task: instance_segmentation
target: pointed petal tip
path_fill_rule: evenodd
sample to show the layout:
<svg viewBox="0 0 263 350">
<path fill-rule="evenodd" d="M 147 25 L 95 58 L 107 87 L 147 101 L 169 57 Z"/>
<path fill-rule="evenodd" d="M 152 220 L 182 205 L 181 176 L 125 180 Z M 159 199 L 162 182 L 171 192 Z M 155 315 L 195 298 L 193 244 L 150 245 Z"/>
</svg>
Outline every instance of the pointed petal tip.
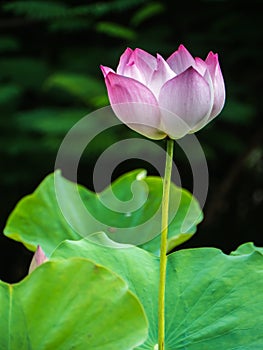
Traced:
<svg viewBox="0 0 263 350">
<path fill-rule="evenodd" d="M 182 44 L 180 44 L 177 51 L 180 52 L 185 52 L 191 55 L 192 56 L 186 47 Z"/>
<path fill-rule="evenodd" d="M 165 60 L 162 56 L 161 54 L 157 53 L 156 55 L 157 61 L 165 61 Z"/>
<path fill-rule="evenodd" d="M 217 53 L 213 53 L 213 51 L 210 51 L 207 56 L 205 60 L 206 63 L 217 62 L 218 62 L 218 55 Z"/>
<path fill-rule="evenodd" d="M 30 273 L 40 265 L 44 263 L 44 262 L 48 260 L 47 256 L 45 254 L 40 245 L 38 245 L 36 250 L 33 256 L 29 269 L 29 273 Z"/>
<path fill-rule="evenodd" d="M 114 71 L 110 68 L 106 66 L 100 65 L 100 68 L 103 74 L 104 78 L 106 78 L 108 74 L 112 72 L 114 73 Z"/>
<path fill-rule="evenodd" d="M 146 51 L 140 48 L 135 48 L 134 51 L 134 53 L 144 53 L 148 54 Z"/>
<path fill-rule="evenodd" d="M 110 86 L 118 85 L 118 78 L 114 79 L 116 75 L 116 77 L 122 76 L 117 74 L 113 71 L 109 71 L 105 77 L 106 85 L 109 84 L 110 84 Z M 109 86 L 108 87 L 109 89 Z"/>
<path fill-rule="evenodd" d="M 121 60 L 125 62 L 129 59 L 129 57 L 133 54 L 135 50 L 134 50 L 129 47 L 127 47 L 121 55 L 120 61 Z"/>
<path fill-rule="evenodd" d="M 178 50 L 183 50 L 187 48 L 182 44 L 180 44 L 178 48 Z"/>
<path fill-rule="evenodd" d="M 180 74 L 185 74 L 185 73 L 193 75 L 197 74 L 199 76 L 203 79 L 202 73 L 201 75 L 200 73 L 195 67 L 191 66 L 189 67 L 183 72 Z"/>
<path fill-rule="evenodd" d="M 208 57 L 210 55 L 214 57 L 218 57 L 218 53 L 213 53 L 215 52 L 211 51 L 208 53 Z"/>
<path fill-rule="evenodd" d="M 47 258 L 43 250 L 39 244 L 37 247 L 37 249 L 35 253 L 36 262 L 40 265 L 41 264 L 47 260 Z"/>
<path fill-rule="evenodd" d="M 195 60 L 191 54 L 186 48 L 183 44 L 180 44 L 177 50 L 168 57 L 167 62 L 173 71 L 177 74 L 179 74 L 187 69 L 189 66 L 194 65 Z"/>
</svg>

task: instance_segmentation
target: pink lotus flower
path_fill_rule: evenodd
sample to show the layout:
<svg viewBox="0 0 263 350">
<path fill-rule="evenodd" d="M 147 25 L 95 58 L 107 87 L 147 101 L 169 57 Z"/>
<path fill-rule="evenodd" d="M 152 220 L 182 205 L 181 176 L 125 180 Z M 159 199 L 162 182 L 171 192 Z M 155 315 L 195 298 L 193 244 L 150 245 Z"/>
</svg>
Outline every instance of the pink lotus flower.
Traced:
<svg viewBox="0 0 263 350">
<path fill-rule="evenodd" d="M 173 139 L 178 139 L 189 133 L 193 133 L 199 130 L 219 114 L 223 107 L 225 99 L 225 86 L 218 60 L 218 55 L 210 52 L 205 60 L 193 57 L 184 46 L 180 45 L 178 49 L 166 61 L 158 53 L 156 58 L 143 50 L 127 48 L 122 55 L 116 73 L 109 67 L 101 66 L 104 76 L 112 109 L 120 120 L 136 131 L 152 139 L 161 139 L 168 136 Z"/>
</svg>

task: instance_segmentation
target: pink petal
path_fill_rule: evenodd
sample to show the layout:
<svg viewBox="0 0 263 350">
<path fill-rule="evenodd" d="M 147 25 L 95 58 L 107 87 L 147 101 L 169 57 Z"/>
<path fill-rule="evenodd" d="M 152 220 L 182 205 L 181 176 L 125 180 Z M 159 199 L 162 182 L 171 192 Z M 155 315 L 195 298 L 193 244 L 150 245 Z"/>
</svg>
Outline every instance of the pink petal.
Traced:
<svg viewBox="0 0 263 350">
<path fill-rule="evenodd" d="M 216 67 L 218 64 L 218 55 L 213 53 L 214 52 L 210 51 L 205 60 L 206 65 L 209 70 L 212 77 L 213 77 L 215 73 Z"/>
<path fill-rule="evenodd" d="M 173 53 L 167 60 L 167 62 L 171 68 L 176 74 L 180 74 L 181 73 L 191 66 L 194 66 L 195 62 L 194 58 L 192 56 L 186 48 L 181 44 L 178 49 L 178 50 Z"/>
<path fill-rule="evenodd" d="M 151 69 L 152 70 L 154 70 L 156 67 L 156 58 L 152 55 L 147 52 L 146 51 L 139 48 L 134 49 L 135 57 L 140 60 L 145 62 Z"/>
<path fill-rule="evenodd" d="M 203 118 L 197 123 L 195 125 L 189 132 L 189 133 L 193 133 L 196 132 L 201 129 L 209 122 L 209 118 L 210 118 L 214 102 L 214 90 L 213 83 L 211 77 L 210 72 L 206 69 L 205 73 L 203 77 L 208 84 L 209 85 L 210 93 L 211 98 L 210 103 L 209 109 L 205 117 Z"/>
<path fill-rule="evenodd" d="M 29 269 L 29 273 L 30 273 L 36 268 L 43 263 L 48 260 L 44 252 L 40 246 L 38 246 L 36 251 L 32 259 Z"/>
<path fill-rule="evenodd" d="M 132 129 L 152 139 L 163 139 L 166 135 L 161 129 L 161 119 L 157 101 L 152 92 L 145 86 L 136 80 L 113 73 L 110 72 L 106 77 L 106 83 L 111 106 L 118 118 Z"/>
<path fill-rule="evenodd" d="M 116 72 L 121 75 L 125 75 L 125 70 L 126 66 L 128 63 L 130 58 L 133 53 L 133 50 L 131 48 L 127 48 L 121 56 L 120 59 L 119 64 L 117 68 Z"/>
<path fill-rule="evenodd" d="M 172 139 L 178 139 L 183 137 L 191 131 L 191 130 L 188 124 L 182 119 L 177 115 L 170 110 L 168 110 L 164 108 L 159 107 L 162 117 L 162 130 Z"/>
<path fill-rule="evenodd" d="M 113 72 L 114 74 L 114 71 L 110 68 L 109 67 L 100 65 L 101 70 L 104 76 L 104 79 L 106 77 L 109 72 Z"/>
<path fill-rule="evenodd" d="M 144 77 L 135 63 L 134 52 L 136 52 L 129 48 L 128 47 L 122 55 L 121 55 L 119 64 L 116 71 L 117 74 L 132 78 L 141 82 L 144 83 L 145 81 Z"/>
<path fill-rule="evenodd" d="M 155 94 L 156 98 L 158 98 L 161 87 L 163 86 L 165 82 L 175 77 L 175 74 L 171 69 L 167 63 L 162 57 L 161 55 L 157 54 L 157 67 L 154 71 L 149 82 L 148 86 L 153 93 Z"/>
<path fill-rule="evenodd" d="M 188 125 L 189 129 L 192 129 L 200 122 L 210 114 L 211 106 L 211 102 L 213 98 L 209 84 L 194 68 L 190 67 L 184 72 L 165 83 L 160 92 L 159 101 L 160 107 L 173 113 L 179 117 Z"/>
<path fill-rule="evenodd" d="M 209 70 L 212 80 L 214 88 L 214 103 L 213 107 L 209 121 L 211 120 L 218 115 L 221 111 L 224 105 L 225 101 L 225 86 L 224 81 L 218 60 L 218 55 L 213 53 L 214 52 L 209 52 L 209 53 L 205 61 L 207 65 L 207 69 Z"/>
<path fill-rule="evenodd" d="M 156 69 L 157 65 L 157 61 L 155 57 L 145 51 L 141 49 L 136 48 L 134 51 L 134 55 L 135 63 L 138 68 L 140 71 L 144 76 L 146 84 L 147 84 L 154 70 Z"/>
<path fill-rule="evenodd" d="M 121 58 L 120 63 L 117 69 L 117 74 L 123 75 L 137 80 L 146 85 L 152 75 L 153 71 L 156 67 L 156 58 L 151 55 L 145 51 L 137 48 L 133 51 L 130 49 L 123 54 Z"/>
<path fill-rule="evenodd" d="M 205 73 L 207 69 L 207 65 L 206 62 L 201 59 L 202 58 L 196 57 L 195 59 L 195 63 L 193 67 L 194 67 L 197 72 L 203 76 L 204 76 Z"/>
</svg>

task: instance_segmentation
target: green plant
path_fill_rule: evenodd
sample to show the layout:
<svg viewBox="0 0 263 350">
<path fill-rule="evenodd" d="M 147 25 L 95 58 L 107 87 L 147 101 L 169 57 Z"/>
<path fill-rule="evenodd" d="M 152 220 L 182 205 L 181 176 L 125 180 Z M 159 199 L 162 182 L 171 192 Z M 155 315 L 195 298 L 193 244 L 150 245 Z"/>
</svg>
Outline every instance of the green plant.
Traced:
<svg viewBox="0 0 263 350">
<path fill-rule="evenodd" d="M 49 260 L 16 285 L 0 282 L 0 301 L 3 320 L 1 325 L 0 348 L 43 349 L 55 348 L 100 349 L 158 349 L 174 350 L 179 349 L 262 349 L 262 334 L 262 249 L 249 242 L 228 255 L 215 248 L 206 248 L 177 250 L 178 245 L 192 237 L 203 216 L 197 200 L 187 191 L 173 184 L 164 197 L 162 178 L 148 175 L 140 169 L 124 175 L 103 191 L 97 194 L 62 177 L 59 171 L 48 176 L 33 193 L 20 201 L 10 216 L 4 231 L 6 236 L 22 243 L 34 252 L 40 244 Z M 80 55 L 78 50 L 74 60 L 69 60 L 65 51 L 60 59 L 66 65 L 61 69 L 51 69 L 48 60 L 23 57 L 1 59 L 1 108 L 12 117 L 9 126 L 1 119 L 2 130 L 7 131 L 2 143 L 9 140 L 8 154 L 19 155 L 28 150 L 39 157 L 47 151 L 54 152 L 60 144 L 64 133 L 88 111 L 105 105 L 107 100 L 102 83 L 92 76 L 92 71 L 83 73 L 86 54 Z M 123 13 L 123 0 L 73 7 L 63 2 L 23 1 L 10 1 L 3 8 L 31 22 L 41 23 L 52 33 L 90 30 L 112 38 L 132 42 L 138 40 L 138 26 L 146 20 L 165 10 L 165 6 L 157 2 L 131 1 L 128 6 L 144 5 L 134 14 L 129 25 L 106 18 L 113 11 Z M 252 125 L 256 112 L 251 103 L 233 98 L 226 107 L 223 119 L 227 126 Z M 212 138 L 214 147 L 209 149 L 212 158 L 219 147 L 234 155 L 244 148 L 244 140 L 232 134 L 228 129 L 224 131 L 210 126 L 208 141 Z M 10 35 L 0 39 L 1 50 L 5 53 L 17 53 L 21 48 L 20 42 Z M 250 167 L 262 154 L 256 142 L 244 157 Z M 50 98 L 61 99 L 62 106 L 47 106 L 39 108 L 38 102 L 43 93 Z M 33 92 L 36 97 L 28 109 L 21 111 L 17 105 L 22 97 Z M 19 129 L 25 136 L 33 133 L 34 138 L 14 144 L 7 136 L 12 135 Z M 160 260 L 160 233 L 165 239 L 161 250 L 165 261 L 166 275 L 160 282 L 160 270 L 165 266 Z M 158 283 L 163 287 L 164 300 L 158 312 Z M 112 200 L 112 191 L 118 200 L 114 208 L 108 207 Z M 160 319 L 165 321 L 164 335 L 160 330 Z M 124 206 L 132 200 L 136 208 Z M 5 179 L 11 183 L 17 175 Z M 204 39 L 196 35 L 196 43 Z M 168 197 L 170 197 L 170 210 L 168 214 Z M 220 188 L 218 196 L 224 195 Z M 165 206 L 161 210 L 162 198 Z M 166 218 L 170 222 L 167 229 Z"/>
</svg>

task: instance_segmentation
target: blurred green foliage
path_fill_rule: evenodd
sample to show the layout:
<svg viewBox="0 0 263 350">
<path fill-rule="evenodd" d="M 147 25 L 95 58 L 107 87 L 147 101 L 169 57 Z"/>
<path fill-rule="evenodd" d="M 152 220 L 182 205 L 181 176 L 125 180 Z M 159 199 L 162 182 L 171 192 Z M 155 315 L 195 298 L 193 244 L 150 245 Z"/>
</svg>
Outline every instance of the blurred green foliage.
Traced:
<svg viewBox="0 0 263 350">
<path fill-rule="evenodd" d="M 0 150 L 1 158 L 0 188 L 1 230 L 13 206 L 22 196 L 33 191 L 44 176 L 53 171 L 57 150 L 67 131 L 86 114 L 108 104 L 103 78 L 99 68 L 100 63 L 116 68 L 120 54 L 128 47 L 140 47 L 154 54 L 158 52 L 166 58 L 182 43 L 196 56 L 205 57 L 210 50 L 218 53 L 226 84 L 227 98 L 225 107 L 221 115 L 197 135 L 207 155 L 210 174 L 210 191 L 205 210 L 205 219 L 194 239 L 189 242 L 187 246 L 212 245 L 229 251 L 245 241 L 252 240 L 259 246 L 263 243 L 260 235 L 263 198 L 263 150 L 262 146 L 263 128 L 261 107 L 262 65 L 262 21 L 259 1 L 252 1 L 248 4 L 235 0 L 210 0 L 181 2 L 175 1 L 132 0 L 90 1 L 78 0 L 44 1 L 2 1 L 0 12 Z M 91 189 L 92 167 L 102 148 L 94 143 L 94 148 L 82 159 L 80 180 Z M 12 271 L 12 266 L 24 263 L 24 256 L 13 261 L 12 252 L 6 249 L 12 244 L 1 238 L 0 242 L 7 259 L 5 264 L 10 264 L 9 273 L 18 276 L 17 272 Z M 191 176 L 183 158 L 178 150 L 178 165 L 184 187 L 191 191 Z M 102 144 L 134 135 L 123 125 L 120 131 L 107 135 Z M 131 162 L 116 170 L 115 178 L 123 171 L 139 167 Z M 28 253 L 19 248 L 20 256 Z"/>
</svg>

